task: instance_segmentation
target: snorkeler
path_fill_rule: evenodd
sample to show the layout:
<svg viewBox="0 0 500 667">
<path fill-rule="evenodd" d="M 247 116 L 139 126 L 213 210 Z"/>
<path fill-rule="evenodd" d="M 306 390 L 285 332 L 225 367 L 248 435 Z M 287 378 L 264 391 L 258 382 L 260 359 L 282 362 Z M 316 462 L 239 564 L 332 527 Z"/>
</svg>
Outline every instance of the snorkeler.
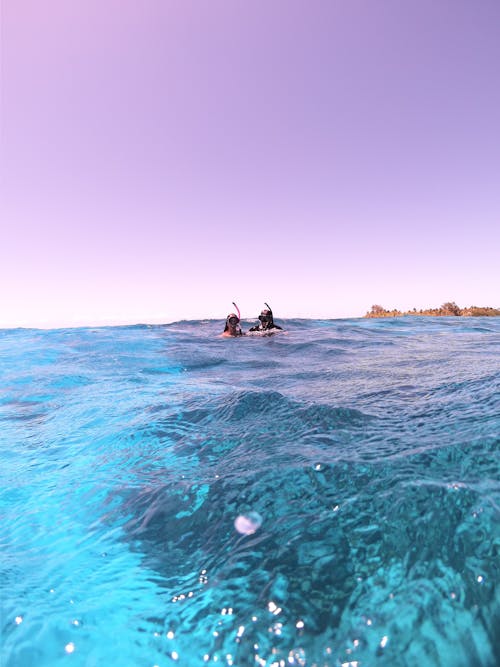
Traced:
<svg viewBox="0 0 500 667">
<path fill-rule="evenodd" d="M 266 309 L 262 310 L 258 318 L 260 322 L 259 324 L 249 329 L 249 332 L 269 332 L 272 330 L 282 330 L 282 327 L 274 323 L 273 314 L 272 310 L 269 305 L 265 302 Z"/>
<path fill-rule="evenodd" d="M 224 330 L 221 336 L 226 337 L 235 337 L 244 335 L 241 329 L 240 322 L 240 312 L 237 305 L 233 301 L 233 304 L 238 312 L 237 316 L 235 313 L 231 313 L 227 316 Z"/>
</svg>

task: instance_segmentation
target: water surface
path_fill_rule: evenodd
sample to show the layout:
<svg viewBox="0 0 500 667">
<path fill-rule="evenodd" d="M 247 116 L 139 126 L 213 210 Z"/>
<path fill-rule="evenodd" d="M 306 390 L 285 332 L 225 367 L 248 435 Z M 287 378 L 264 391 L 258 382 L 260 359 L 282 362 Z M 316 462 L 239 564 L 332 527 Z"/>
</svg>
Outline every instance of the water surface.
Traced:
<svg viewBox="0 0 500 667">
<path fill-rule="evenodd" d="M 500 662 L 499 530 L 500 318 L 411 318 L 378 320 L 286 321 L 287 333 L 265 338 L 220 339 L 221 322 L 183 322 L 170 325 L 51 330 L 0 330 L 0 528 L 2 601 L 2 666 L 13 667 L 144 665 L 318 666 L 493 667 Z M 235 531 L 235 519 L 252 511 L 261 517 L 262 525 L 251 535 Z"/>
</svg>

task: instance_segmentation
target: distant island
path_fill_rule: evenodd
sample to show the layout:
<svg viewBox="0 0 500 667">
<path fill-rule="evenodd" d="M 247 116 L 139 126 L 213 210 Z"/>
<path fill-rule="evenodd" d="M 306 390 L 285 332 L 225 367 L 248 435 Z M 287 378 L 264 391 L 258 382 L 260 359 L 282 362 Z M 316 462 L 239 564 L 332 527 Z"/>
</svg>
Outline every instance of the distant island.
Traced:
<svg viewBox="0 0 500 667">
<path fill-rule="evenodd" d="M 401 316 L 464 316 L 468 317 L 491 316 L 500 316 L 500 310 L 492 307 L 483 307 L 471 306 L 467 308 L 461 308 L 454 302 L 446 302 L 438 308 L 420 309 L 413 308 L 413 310 L 405 311 L 401 311 L 396 309 L 388 310 L 379 305 L 373 305 L 370 311 L 366 313 L 364 317 L 369 318 L 396 317 Z"/>
</svg>

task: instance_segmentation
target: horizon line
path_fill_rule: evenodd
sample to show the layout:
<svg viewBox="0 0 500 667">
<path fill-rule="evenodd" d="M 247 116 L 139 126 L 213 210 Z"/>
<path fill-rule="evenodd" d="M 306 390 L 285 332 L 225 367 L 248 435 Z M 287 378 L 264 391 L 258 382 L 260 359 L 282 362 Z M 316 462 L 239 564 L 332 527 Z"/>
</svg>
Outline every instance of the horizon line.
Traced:
<svg viewBox="0 0 500 667">
<path fill-rule="evenodd" d="M 44 331 L 66 329 L 102 328 L 119 327 L 134 327 L 149 326 L 153 327 L 192 322 L 204 323 L 225 322 L 226 316 L 221 317 L 201 318 L 185 318 L 157 321 L 135 321 L 125 322 L 121 321 L 109 322 L 96 322 L 47 325 L 8 325 L 0 324 L 0 331 L 15 330 L 40 330 Z M 364 315 L 360 316 L 347 316 L 317 317 L 311 316 L 307 317 L 299 316 L 277 317 L 276 321 L 284 321 L 297 320 L 306 321 L 310 320 L 323 321 L 340 320 L 367 319 Z M 242 317 L 240 322 L 251 323 L 258 321 L 258 317 Z"/>
</svg>

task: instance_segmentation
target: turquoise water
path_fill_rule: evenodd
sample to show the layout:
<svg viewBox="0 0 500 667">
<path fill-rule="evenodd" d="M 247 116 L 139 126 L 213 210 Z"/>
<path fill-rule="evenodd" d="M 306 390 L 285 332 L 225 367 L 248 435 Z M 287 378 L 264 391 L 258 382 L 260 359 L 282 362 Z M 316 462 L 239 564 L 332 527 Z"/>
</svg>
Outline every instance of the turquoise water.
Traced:
<svg viewBox="0 0 500 667">
<path fill-rule="evenodd" d="M 500 318 L 397 318 L 388 320 L 286 321 L 288 333 L 266 338 L 220 339 L 221 322 L 185 322 L 163 326 L 0 331 L 0 454 L 1 638 L 3 667 L 137 665 L 331 666 L 490 667 L 500 663 L 499 528 Z M 253 534 L 239 534 L 233 525 L 238 515 L 256 511 L 263 523 Z"/>
</svg>

